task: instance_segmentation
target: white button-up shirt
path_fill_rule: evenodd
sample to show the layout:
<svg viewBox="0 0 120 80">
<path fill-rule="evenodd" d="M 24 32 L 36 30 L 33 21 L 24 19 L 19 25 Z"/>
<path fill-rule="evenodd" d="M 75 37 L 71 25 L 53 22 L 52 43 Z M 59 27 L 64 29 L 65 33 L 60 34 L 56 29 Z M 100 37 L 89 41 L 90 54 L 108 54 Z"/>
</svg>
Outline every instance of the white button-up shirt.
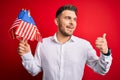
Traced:
<svg viewBox="0 0 120 80">
<path fill-rule="evenodd" d="M 89 42 L 83 39 L 73 36 L 72 36 L 70 40 L 63 44 L 60 44 L 56 37 L 56 33 L 55 35 L 47 38 L 44 38 L 42 43 L 38 42 L 38 43 L 34 57 L 31 52 L 28 53 L 22 56 L 22 63 L 23 65 L 28 71 L 30 73 L 34 76 L 38 74 L 39 72 L 43 71 L 43 80 L 82 80 L 82 78 L 84 71 L 85 64 L 86 64 L 96 72 L 102 74 L 103 74 L 107 73 L 110 67 L 112 60 L 112 59 L 111 55 L 108 56 L 104 55 L 101 53 L 100 57 L 97 56 L 95 50 L 94 50 Z"/>
</svg>

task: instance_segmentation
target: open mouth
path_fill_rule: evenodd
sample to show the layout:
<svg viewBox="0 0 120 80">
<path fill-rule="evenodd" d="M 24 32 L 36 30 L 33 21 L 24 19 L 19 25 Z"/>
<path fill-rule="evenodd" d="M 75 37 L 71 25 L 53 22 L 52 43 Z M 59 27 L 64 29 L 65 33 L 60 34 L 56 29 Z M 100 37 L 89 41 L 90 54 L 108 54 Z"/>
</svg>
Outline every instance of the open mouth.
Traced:
<svg viewBox="0 0 120 80">
<path fill-rule="evenodd" d="M 66 28 L 70 29 L 74 29 L 74 27 L 72 26 L 66 26 Z"/>
<path fill-rule="evenodd" d="M 75 27 L 68 26 L 66 27 L 69 32 L 73 32 L 74 28 Z"/>
</svg>

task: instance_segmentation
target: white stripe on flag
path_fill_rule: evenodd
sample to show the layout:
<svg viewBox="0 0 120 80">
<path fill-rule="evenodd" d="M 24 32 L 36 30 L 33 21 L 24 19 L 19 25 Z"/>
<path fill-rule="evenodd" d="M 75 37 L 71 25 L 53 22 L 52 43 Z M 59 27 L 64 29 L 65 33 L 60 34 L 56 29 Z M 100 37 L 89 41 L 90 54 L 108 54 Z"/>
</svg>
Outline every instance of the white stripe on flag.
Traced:
<svg viewBox="0 0 120 80">
<path fill-rule="evenodd" d="M 20 21 L 15 22 L 12 26 L 12 27 L 17 25 L 20 24 Z"/>
<path fill-rule="evenodd" d="M 33 40 L 33 39 L 35 36 L 36 32 L 36 28 L 34 26 L 34 30 L 32 36 L 31 34 L 31 39 L 29 40 Z"/>
<path fill-rule="evenodd" d="M 36 31 L 36 35 L 35 39 L 38 41 L 40 41 L 41 37 L 40 38 L 40 34 L 38 30 Z"/>
<path fill-rule="evenodd" d="M 22 33 L 21 37 L 24 37 L 26 34 L 27 30 L 29 26 L 29 23 L 27 23 L 25 28 L 24 29 L 23 33 Z"/>
<path fill-rule="evenodd" d="M 27 22 L 24 22 L 19 34 L 20 38 L 21 37 L 24 30 L 25 25 L 26 27 Z"/>
<path fill-rule="evenodd" d="M 19 34 L 21 27 L 22 29 L 23 21 L 21 21 L 20 26 L 19 24 L 18 28 L 15 33 L 16 34 L 18 35 L 18 32 Z"/>
<path fill-rule="evenodd" d="M 31 27 L 32 29 L 32 25 L 31 23 L 27 31 L 25 36 L 23 37 L 28 40 L 27 37 L 29 35 L 30 31 Z"/>
<path fill-rule="evenodd" d="M 10 29 L 11 29 L 15 27 L 19 26 L 19 25 L 21 21 L 21 20 L 16 19 L 12 25 Z"/>
<path fill-rule="evenodd" d="M 30 28 L 32 28 L 29 34 L 28 38 L 29 40 L 34 30 L 33 24 L 32 27 Z"/>
</svg>

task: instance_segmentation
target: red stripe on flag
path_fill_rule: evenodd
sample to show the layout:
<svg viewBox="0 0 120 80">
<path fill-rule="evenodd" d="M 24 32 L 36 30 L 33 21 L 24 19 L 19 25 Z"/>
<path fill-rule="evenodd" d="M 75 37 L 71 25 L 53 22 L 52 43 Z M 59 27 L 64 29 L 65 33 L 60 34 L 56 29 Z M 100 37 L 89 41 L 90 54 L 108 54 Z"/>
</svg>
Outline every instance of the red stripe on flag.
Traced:
<svg viewBox="0 0 120 80">
<path fill-rule="evenodd" d="M 16 19 L 13 24 L 11 28 L 9 29 L 14 30 L 16 31 L 13 32 L 12 30 L 12 34 L 14 34 L 17 39 L 22 38 L 22 39 L 34 41 L 34 40 L 41 41 L 42 41 L 42 38 L 36 26 L 27 22 L 25 22 L 20 19 Z"/>
<path fill-rule="evenodd" d="M 31 37 L 33 33 L 34 29 L 33 24 L 31 28 L 31 29 L 27 38 L 28 39 L 32 40 L 31 39 Z"/>
<path fill-rule="evenodd" d="M 24 38 L 28 40 L 28 38 L 30 31 L 32 27 L 32 24 L 30 24 L 28 29 Z"/>
<path fill-rule="evenodd" d="M 17 35 L 18 35 L 23 25 L 23 21 L 20 20 L 20 22 L 19 27 L 18 25 L 15 33 Z"/>
</svg>

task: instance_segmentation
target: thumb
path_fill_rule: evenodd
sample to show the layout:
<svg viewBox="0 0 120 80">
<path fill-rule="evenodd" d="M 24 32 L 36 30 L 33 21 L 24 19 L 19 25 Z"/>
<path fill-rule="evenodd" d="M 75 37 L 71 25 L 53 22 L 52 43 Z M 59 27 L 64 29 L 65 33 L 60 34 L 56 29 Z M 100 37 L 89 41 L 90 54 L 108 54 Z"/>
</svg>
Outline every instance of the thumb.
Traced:
<svg viewBox="0 0 120 80">
<path fill-rule="evenodd" d="M 30 45 L 28 43 L 26 39 L 25 41 L 25 45 L 28 46 Z"/>
<path fill-rule="evenodd" d="M 104 33 L 103 36 L 104 39 L 106 39 L 106 33 Z"/>
</svg>

